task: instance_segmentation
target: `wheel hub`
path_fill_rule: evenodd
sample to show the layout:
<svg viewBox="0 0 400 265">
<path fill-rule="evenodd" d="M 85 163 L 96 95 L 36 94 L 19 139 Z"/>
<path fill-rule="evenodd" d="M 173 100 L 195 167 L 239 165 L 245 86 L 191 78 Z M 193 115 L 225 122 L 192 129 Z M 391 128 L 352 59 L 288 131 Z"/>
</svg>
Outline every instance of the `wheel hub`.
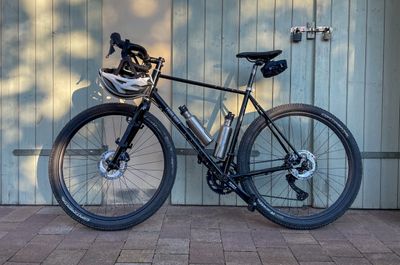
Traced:
<svg viewBox="0 0 400 265">
<path fill-rule="evenodd" d="M 114 169 L 108 170 L 108 166 L 115 152 L 116 151 L 105 151 L 101 156 L 101 158 L 99 162 L 98 167 L 101 176 L 105 178 L 110 180 L 117 179 L 122 176 L 125 172 L 127 168 L 127 161 L 129 160 L 128 156 L 129 157 L 127 153 L 126 152 L 123 156 L 122 154 L 121 157 L 128 157 L 120 160 L 118 164 L 119 164 L 117 169 Z"/>
<path fill-rule="evenodd" d="M 294 177 L 298 179 L 303 180 L 311 178 L 316 169 L 317 165 L 316 158 L 312 153 L 306 150 L 301 150 L 299 151 L 298 152 L 300 156 L 301 156 L 300 161 L 296 166 L 289 170 L 289 171 Z"/>
</svg>

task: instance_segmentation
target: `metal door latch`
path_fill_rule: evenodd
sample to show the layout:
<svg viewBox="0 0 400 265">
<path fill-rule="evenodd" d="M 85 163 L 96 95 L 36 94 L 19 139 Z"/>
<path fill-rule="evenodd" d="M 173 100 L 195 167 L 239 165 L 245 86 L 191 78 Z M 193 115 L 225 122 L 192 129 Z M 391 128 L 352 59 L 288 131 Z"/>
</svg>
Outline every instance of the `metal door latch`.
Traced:
<svg viewBox="0 0 400 265">
<path fill-rule="evenodd" d="M 309 39 L 315 39 L 316 33 L 322 33 L 322 40 L 325 41 L 329 41 L 331 38 L 332 32 L 332 28 L 327 26 L 321 26 L 315 27 L 315 22 L 307 23 L 307 25 L 305 26 L 296 26 L 292 27 L 290 31 L 291 33 L 291 40 L 294 42 L 300 42 L 302 39 L 302 33 L 306 31 L 306 38 Z"/>
</svg>

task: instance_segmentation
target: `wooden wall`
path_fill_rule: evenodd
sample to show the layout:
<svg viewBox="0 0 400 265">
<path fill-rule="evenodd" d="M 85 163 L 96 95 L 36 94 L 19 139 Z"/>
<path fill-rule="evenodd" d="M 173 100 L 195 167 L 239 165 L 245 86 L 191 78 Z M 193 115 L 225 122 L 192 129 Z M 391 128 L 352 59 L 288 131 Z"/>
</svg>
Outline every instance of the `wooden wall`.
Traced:
<svg viewBox="0 0 400 265">
<path fill-rule="evenodd" d="M 260 51 L 276 49 L 284 50 L 280 57 L 288 60 L 289 70 L 272 80 L 265 80 L 259 75 L 256 85 L 256 98 L 266 109 L 289 102 L 303 102 L 317 105 L 331 111 L 347 124 L 355 136 L 363 155 L 364 175 L 361 190 L 353 206 L 357 208 L 400 208 L 399 159 L 399 141 L 400 63 L 400 53 L 398 47 L 400 39 L 400 16 L 400 2 L 395 0 L 256 0 L 174 0 L 172 20 L 173 26 L 173 54 L 172 71 L 175 76 L 209 82 L 232 87 L 245 87 L 251 64 L 236 59 L 234 55 L 240 51 Z M 214 136 L 227 110 L 238 113 L 240 97 L 213 91 L 208 89 L 173 83 L 173 109 L 186 103 L 192 112 L 201 119 Z M 218 196 L 209 190 L 205 181 L 206 170 L 197 164 L 197 157 L 192 155 L 179 155 L 178 174 L 171 198 L 174 204 L 225 204 L 234 205 L 243 203 L 234 195 Z M 318 26 L 325 25 L 333 27 L 332 41 L 322 42 L 319 34 L 315 40 L 306 40 L 304 34 L 301 43 L 291 43 L 289 31 L 291 26 L 303 25 L 314 20 Z M 173 136 L 178 148 L 190 148 L 173 129 Z M 249 124 L 254 116 L 250 108 L 245 123 Z"/>
<path fill-rule="evenodd" d="M 238 51 L 283 49 L 283 54 L 279 57 L 288 59 L 289 69 L 274 79 L 268 80 L 258 77 L 255 92 L 257 99 L 266 109 L 289 102 L 306 102 L 328 109 L 347 123 L 355 136 L 364 156 L 364 176 L 361 191 L 353 206 L 359 208 L 400 208 L 399 160 L 400 80 L 400 54 L 398 45 L 400 40 L 400 2 L 395 0 L 185 0 L 172 0 L 172 75 L 233 87 L 244 87 L 251 65 L 234 57 Z M 0 89 L 1 93 L 0 122 L 0 204 L 52 204 L 53 200 L 47 177 L 48 152 L 56 135 L 69 119 L 85 108 L 101 102 L 102 96 L 95 82 L 97 70 L 102 63 L 103 49 L 102 0 L 0 0 Z M 185 104 L 201 119 L 212 134 L 216 134 L 227 110 L 238 112 L 240 97 L 197 87 L 173 83 L 173 108 Z M 208 189 L 205 179 L 206 170 L 197 164 L 196 155 L 178 155 L 178 173 L 170 202 L 175 204 L 238 205 L 243 203 L 234 195 L 218 196 Z M 329 25 L 333 27 L 332 41 L 327 42 L 307 40 L 294 44 L 290 42 L 289 28 L 293 25 L 303 25 L 313 20 L 319 25 Z M 172 130 L 176 146 L 181 149 L 190 148 L 176 132 Z M 244 124 L 249 124 L 254 117 L 250 108 Z"/>
<path fill-rule="evenodd" d="M 1 171 L 1 189 L 0 204 L 51 204 L 53 201 L 47 174 L 48 154 L 55 137 L 68 120 L 82 110 L 101 101 L 95 81 L 97 70 L 101 64 L 102 50 L 102 0 L 0 0 L 1 36 L 0 69 L 1 105 L 0 165 Z"/>
</svg>

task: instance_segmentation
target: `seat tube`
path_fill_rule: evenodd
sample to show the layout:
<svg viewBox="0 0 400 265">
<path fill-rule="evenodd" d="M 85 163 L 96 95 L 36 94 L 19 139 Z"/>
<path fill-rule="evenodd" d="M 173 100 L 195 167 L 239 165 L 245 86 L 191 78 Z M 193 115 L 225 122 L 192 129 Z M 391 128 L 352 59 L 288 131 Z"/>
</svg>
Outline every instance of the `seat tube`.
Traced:
<svg viewBox="0 0 400 265">
<path fill-rule="evenodd" d="M 228 150 L 227 157 L 224 163 L 224 173 L 228 173 L 230 165 L 232 163 L 234 156 L 234 152 L 237 141 L 240 131 L 241 126 L 243 121 L 246 110 L 246 109 L 250 96 L 254 82 L 258 65 L 256 62 L 253 66 L 247 85 L 246 92 L 244 96 L 238 117 L 236 126 L 235 127 L 233 134 L 231 143 Z"/>
</svg>

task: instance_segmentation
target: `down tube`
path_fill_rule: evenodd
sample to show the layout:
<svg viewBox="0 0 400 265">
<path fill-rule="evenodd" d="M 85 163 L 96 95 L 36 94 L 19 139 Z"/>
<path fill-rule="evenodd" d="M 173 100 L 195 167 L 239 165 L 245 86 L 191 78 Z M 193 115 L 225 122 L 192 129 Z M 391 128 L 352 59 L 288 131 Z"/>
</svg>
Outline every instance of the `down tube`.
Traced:
<svg viewBox="0 0 400 265">
<path fill-rule="evenodd" d="M 153 101 L 155 102 L 160 110 L 166 114 L 166 115 L 174 125 L 185 138 L 193 147 L 199 154 L 204 161 L 203 162 L 207 167 L 218 172 L 221 176 L 223 173 L 216 163 L 212 159 L 191 131 L 187 129 L 187 128 L 173 111 L 161 97 L 157 91 L 153 91 L 152 96 Z"/>
</svg>

